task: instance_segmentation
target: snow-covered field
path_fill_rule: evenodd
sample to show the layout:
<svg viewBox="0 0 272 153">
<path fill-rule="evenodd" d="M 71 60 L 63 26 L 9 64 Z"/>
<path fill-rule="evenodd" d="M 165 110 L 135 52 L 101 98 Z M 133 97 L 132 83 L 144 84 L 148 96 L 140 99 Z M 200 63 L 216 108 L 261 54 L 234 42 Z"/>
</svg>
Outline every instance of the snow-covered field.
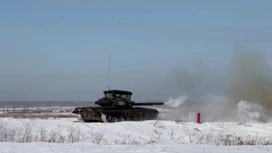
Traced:
<svg viewBox="0 0 272 153">
<path fill-rule="evenodd" d="M 37 143 L 30 143 L 26 144 L 18 143 L 0 143 L 0 153 L 265 153 L 272 152 L 272 146 L 219 146 L 197 145 L 159 145 L 161 144 L 155 145 L 136 145 L 138 146 L 132 145 L 98 145 L 87 143 L 65 144 L 59 144 Z"/>
<path fill-rule="evenodd" d="M 267 152 L 272 151 L 272 146 L 268 146 L 272 143 L 272 123 L 267 123 L 249 122 L 245 123 L 231 122 L 206 122 L 199 124 L 193 122 L 157 121 L 128 122 L 112 123 L 86 123 L 78 122 L 75 118 L 46 119 L 26 119 L 0 118 L 0 153 L 25 152 L 37 152 L 41 153 L 48 152 L 97 152 L 189 152 L 187 153 L 196 152 Z"/>
</svg>

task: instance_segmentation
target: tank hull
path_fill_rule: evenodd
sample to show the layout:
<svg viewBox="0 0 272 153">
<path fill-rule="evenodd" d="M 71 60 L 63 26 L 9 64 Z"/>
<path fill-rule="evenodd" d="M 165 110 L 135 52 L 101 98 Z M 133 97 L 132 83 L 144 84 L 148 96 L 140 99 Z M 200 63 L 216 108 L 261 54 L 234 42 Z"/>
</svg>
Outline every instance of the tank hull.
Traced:
<svg viewBox="0 0 272 153">
<path fill-rule="evenodd" d="M 112 122 L 131 121 L 135 121 L 152 120 L 156 119 L 158 117 L 159 111 L 155 109 L 151 108 L 133 107 L 129 108 L 125 107 L 122 108 L 118 107 L 93 107 L 89 106 L 91 107 L 79 107 L 74 109 L 73 113 L 77 114 L 78 115 L 78 119 L 85 122 Z"/>
</svg>

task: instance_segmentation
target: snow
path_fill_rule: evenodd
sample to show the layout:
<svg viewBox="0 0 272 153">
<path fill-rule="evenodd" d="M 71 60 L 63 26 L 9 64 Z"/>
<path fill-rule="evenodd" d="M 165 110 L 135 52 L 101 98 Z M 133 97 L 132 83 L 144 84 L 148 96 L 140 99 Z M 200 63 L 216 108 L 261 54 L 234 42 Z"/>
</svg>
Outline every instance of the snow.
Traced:
<svg viewBox="0 0 272 153">
<path fill-rule="evenodd" d="M 272 123 L 248 122 L 243 123 L 235 122 L 204 122 L 200 124 L 192 122 L 181 122 L 158 120 L 135 122 L 105 123 L 88 123 L 78 122 L 76 118 L 44 119 L 26 119 L 0 118 L 0 153 L 13 152 L 37 152 L 41 153 L 50 152 L 81 152 L 85 151 L 98 152 L 189 152 L 187 153 L 199 152 L 267 152 L 272 149 L 268 144 L 272 144 Z M 254 146 L 246 146 L 249 144 L 254 144 Z"/>
<path fill-rule="evenodd" d="M 58 153 L 81 153 L 85 152 L 100 153 L 151 153 L 149 152 L 156 153 L 200 153 L 198 152 L 205 153 L 250 153 L 248 152 L 257 153 L 266 153 L 272 151 L 272 146 L 219 146 L 197 145 L 98 145 L 86 143 L 65 144 L 61 144 L 35 143 L 29 143 L 25 144 L 19 143 L 0 143 L 0 153 L 53 153 L 51 152 Z"/>
</svg>

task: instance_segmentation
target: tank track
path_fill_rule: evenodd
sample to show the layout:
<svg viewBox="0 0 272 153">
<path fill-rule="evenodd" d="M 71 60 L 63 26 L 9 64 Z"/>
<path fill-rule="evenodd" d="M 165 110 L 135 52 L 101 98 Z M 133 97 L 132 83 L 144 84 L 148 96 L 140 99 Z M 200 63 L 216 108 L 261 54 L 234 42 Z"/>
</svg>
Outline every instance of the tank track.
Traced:
<svg viewBox="0 0 272 153">
<path fill-rule="evenodd" d="M 130 121 L 140 121 L 147 120 L 156 119 L 157 115 L 155 114 L 151 114 L 151 116 L 145 117 L 133 116 L 124 116 L 117 114 L 115 114 L 107 112 L 100 112 L 100 115 L 97 114 L 97 115 L 92 112 L 87 110 L 88 109 L 84 109 L 82 112 L 77 114 L 77 117 L 80 122 L 94 122 L 111 123 L 117 122 Z"/>
</svg>

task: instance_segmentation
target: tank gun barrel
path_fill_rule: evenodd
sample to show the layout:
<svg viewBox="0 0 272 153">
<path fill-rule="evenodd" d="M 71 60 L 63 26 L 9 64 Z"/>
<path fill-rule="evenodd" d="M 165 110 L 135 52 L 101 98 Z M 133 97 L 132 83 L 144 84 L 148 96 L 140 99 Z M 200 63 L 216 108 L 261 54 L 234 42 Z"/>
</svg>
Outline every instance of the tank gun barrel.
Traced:
<svg viewBox="0 0 272 153">
<path fill-rule="evenodd" d="M 156 102 L 158 103 L 154 103 L 148 102 L 150 103 L 132 103 L 133 106 L 146 106 L 159 105 L 164 105 L 164 103 L 160 103 Z"/>
</svg>

